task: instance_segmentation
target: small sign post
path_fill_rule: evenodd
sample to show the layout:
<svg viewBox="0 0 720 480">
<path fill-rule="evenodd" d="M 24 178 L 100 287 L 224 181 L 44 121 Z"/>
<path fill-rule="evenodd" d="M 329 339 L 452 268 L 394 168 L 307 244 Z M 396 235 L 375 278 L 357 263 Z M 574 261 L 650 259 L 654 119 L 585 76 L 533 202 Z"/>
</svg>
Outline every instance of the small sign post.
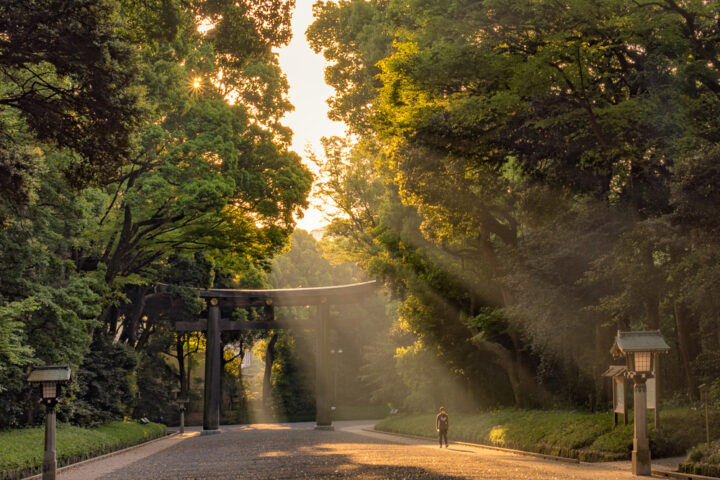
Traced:
<svg viewBox="0 0 720 480">
<path fill-rule="evenodd" d="M 708 407 L 709 397 L 709 393 L 710 388 L 707 384 L 703 384 L 698 387 L 700 394 L 700 398 L 704 405 L 705 416 L 706 430 L 706 442 L 709 450 L 710 444 L 709 418 Z"/>
<path fill-rule="evenodd" d="M 626 366 L 622 365 L 611 365 L 601 376 L 610 377 L 612 381 L 613 404 L 614 422 L 614 426 L 618 426 L 618 415 L 622 414 L 624 418 L 624 424 L 628 425 L 628 411 L 627 392 L 626 385 L 627 381 L 625 377 Z"/>
</svg>

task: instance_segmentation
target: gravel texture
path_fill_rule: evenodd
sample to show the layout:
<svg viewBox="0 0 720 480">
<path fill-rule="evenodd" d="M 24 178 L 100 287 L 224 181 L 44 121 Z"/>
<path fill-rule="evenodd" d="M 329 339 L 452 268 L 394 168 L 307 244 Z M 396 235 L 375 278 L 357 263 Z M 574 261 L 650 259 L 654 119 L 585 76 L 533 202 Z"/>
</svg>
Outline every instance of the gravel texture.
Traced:
<svg viewBox="0 0 720 480">
<path fill-rule="evenodd" d="M 365 480 L 438 479 L 528 480 L 533 479 L 616 480 L 636 478 L 630 472 L 630 462 L 618 462 L 611 464 L 571 464 L 462 445 L 453 445 L 450 431 L 450 448 L 441 448 L 430 442 L 364 431 L 372 426 L 367 422 L 337 422 L 335 431 L 318 431 L 312 423 L 233 426 L 224 426 L 220 435 L 199 435 L 197 431 L 156 442 L 152 445 L 64 471 L 58 475 L 58 480 L 125 479 L 248 479 L 361 479 Z"/>
</svg>

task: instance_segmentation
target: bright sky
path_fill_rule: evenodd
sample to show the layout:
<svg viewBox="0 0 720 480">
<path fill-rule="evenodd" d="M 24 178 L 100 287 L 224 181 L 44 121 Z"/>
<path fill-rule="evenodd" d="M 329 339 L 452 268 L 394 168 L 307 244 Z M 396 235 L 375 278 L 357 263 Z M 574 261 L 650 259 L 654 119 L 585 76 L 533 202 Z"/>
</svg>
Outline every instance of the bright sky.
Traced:
<svg viewBox="0 0 720 480">
<path fill-rule="evenodd" d="M 290 86 L 289 97 L 291 102 L 295 107 L 295 111 L 286 116 L 284 121 L 294 132 L 292 149 L 303 157 L 305 164 L 316 174 L 318 169 L 307 157 L 306 151 L 308 148 L 318 156 L 322 155 L 321 136 L 344 135 L 344 124 L 327 119 L 327 99 L 333 95 L 333 89 L 324 82 L 324 60 L 321 54 L 316 55 L 310 48 L 305 37 L 305 31 L 313 21 L 312 6 L 315 0 L 296 0 L 296 6 L 292 21 L 293 39 L 289 45 L 278 50 L 280 66 L 288 78 Z M 311 197 L 311 207 L 305 212 L 305 216 L 298 221 L 298 227 L 308 231 L 324 226 L 328 223 L 318 208 L 321 202 L 317 198 Z"/>
</svg>

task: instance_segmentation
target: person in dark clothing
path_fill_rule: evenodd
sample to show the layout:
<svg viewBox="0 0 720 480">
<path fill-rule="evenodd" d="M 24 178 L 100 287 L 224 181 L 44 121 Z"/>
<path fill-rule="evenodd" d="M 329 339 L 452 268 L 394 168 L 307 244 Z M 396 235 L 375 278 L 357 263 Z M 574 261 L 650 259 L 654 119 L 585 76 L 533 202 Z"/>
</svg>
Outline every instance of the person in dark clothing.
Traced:
<svg viewBox="0 0 720 480">
<path fill-rule="evenodd" d="M 446 412 L 444 407 L 440 407 L 439 412 L 436 418 L 436 429 L 439 435 L 440 448 L 442 448 L 443 443 L 443 439 L 444 439 L 446 449 L 448 446 L 447 434 L 449 429 L 449 417 Z"/>
</svg>

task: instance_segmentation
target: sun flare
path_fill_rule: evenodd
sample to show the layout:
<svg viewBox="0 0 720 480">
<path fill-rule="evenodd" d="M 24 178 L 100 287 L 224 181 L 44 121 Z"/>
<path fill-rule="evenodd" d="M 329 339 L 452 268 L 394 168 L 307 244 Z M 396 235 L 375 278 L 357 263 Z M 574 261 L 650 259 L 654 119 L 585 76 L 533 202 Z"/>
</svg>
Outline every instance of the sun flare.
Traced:
<svg viewBox="0 0 720 480">
<path fill-rule="evenodd" d="M 203 79 L 199 76 L 195 76 L 190 79 L 188 83 L 188 89 L 191 95 L 198 95 L 202 93 L 203 87 Z"/>
</svg>

